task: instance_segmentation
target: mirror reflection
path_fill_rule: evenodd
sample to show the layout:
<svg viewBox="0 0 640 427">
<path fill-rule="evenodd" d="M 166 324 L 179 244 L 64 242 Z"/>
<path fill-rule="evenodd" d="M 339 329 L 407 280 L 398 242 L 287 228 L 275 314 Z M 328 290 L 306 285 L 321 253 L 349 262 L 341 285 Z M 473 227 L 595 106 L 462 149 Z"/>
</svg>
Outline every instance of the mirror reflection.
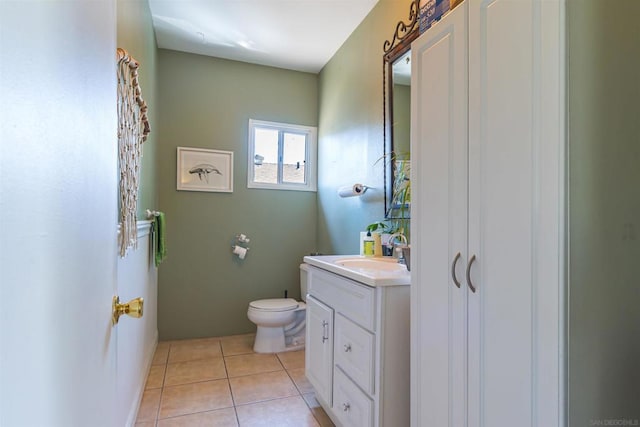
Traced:
<svg viewBox="0 0 640 427">
<path fill-rule="evenodd" d="M 409 24 L 399 22 L 396 27 L 396 31 L 391 42 L 387 41 L 384 45 L 385 52 L 383 58 L 384 68 L 384 133 L 385 145 L 384 149 L 385 171 L 385 218 L 390 219 L 400 219 L 398 227 L 402 227 L 403 218 L 408 224 L 410 205 L 410 152 L 411 62 L 410 44 L 418 36 L 417 13 L 418 8 L 416 0 L 410 4 Z"/>
<path fill-rule="evenodd" d="M 410 158 L 409 154 L 410 150 L 410 116 L 411 94 L 411 51 L 409 50 L 392 64 L 392 74 L 391 78 L 393 83 L 392 94 L 393 105 L 392 106 L 392 132 L 393 136 L 392 147 L 394 152 L 396 152 L 396 159 L 403 158 Z"/>
</svg>

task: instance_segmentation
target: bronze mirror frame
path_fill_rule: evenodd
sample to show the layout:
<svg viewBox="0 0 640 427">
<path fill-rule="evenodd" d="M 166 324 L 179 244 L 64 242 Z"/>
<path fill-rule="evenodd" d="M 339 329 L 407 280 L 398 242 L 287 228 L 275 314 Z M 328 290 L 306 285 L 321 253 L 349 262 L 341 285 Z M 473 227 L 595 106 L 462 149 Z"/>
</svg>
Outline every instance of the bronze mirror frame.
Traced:
<svg viewBox="0 0 640 427">
<path fill-rule="evenodd" d="M 396 173 L 396 166 L 393 139 L 393 63 L 410 50 L 412 41 L 419 37 L 419 0 L 412 0 L 410 4 L 408 24 L 401 21 L 397 23 L 393 39 L 385 41 L 383 47 L 383 122 L 384 155 L 385 219 L 400 218 L 408 219 L 409 215 L 405 207 L 393 206 L 394 194 L 394 184 Z"/>
</svg>

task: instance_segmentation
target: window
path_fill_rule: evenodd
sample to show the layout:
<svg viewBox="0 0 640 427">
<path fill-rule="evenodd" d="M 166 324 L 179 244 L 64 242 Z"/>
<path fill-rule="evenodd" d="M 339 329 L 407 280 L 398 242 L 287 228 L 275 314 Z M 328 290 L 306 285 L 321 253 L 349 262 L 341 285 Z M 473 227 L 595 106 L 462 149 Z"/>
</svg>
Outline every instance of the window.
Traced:
<svg viewBox="0 0 640 427">
<path fill-rule="evenodd" d="M 304 126 L 255 120 L 249 119 L 248 181 L 248 188 L 276 189 L 306 191 L 316 191 L 316 148 L 317 128 Z"/>
</svg>

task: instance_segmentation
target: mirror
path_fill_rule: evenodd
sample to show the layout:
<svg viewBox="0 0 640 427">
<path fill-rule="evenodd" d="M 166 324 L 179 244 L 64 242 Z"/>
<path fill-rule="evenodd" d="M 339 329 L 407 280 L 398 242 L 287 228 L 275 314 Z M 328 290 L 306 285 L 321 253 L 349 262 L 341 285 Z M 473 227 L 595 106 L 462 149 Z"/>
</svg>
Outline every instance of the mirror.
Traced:
<svg viewBox="0 0 640 427">
<path fill-rule="evenodd" d="M 410 130 L 411 54 L 410 49 L 411 43 L 419 34 L 418 16 L 419 8 L 419 0 L 411 1 L 409 13 L 409 22 L 406 24 L 402 21 L 397 24 L 392 41 L 385 41 L 383 58 L 384 112 L 384 148 L 385 218 L 390 219 L 408 219 L 410 202 L 410 183 L 409 179 L 410 165 Z"/>
</svg>

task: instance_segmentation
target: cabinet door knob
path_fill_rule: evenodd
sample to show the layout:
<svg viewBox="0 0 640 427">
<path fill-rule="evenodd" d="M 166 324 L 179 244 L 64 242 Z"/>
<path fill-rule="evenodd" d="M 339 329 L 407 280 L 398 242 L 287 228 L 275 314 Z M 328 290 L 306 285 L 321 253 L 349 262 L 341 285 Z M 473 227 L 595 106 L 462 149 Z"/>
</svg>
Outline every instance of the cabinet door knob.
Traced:
<svg viewBox="0 0 640 427">
<path fill-rule="evenodd" d="M 351 352 L 352 348 L 350 343 L 344 345 L 344 351 L 347 352 Z"/>
<path fill-rule="evenodd" d="M 348 403 L 344 403 L 342 404 L 343 410 L 343 411 L 348 412 L 350 409 L 350 404 Z"/>
<path fill-rule="evenodd" d="M 451 269 L 451 273 L 454 284 L 459 288 L 461 287 L 461 283 L 458 280 L 456 276 L 456 267 L 458 259 L 461 257 L 461 253 L 459 251 L 455 256 L 452 263 Z"/>
<path fill-rule="evenodd" d="M 474 254 L 470 259 L 468 263 L 466 271 L 466 275 L 467 283 L 472 292 L 475 293 L 476 289 L 473 284 L 471 280 L 470 274 L 471 272 L 471 267 L 473 263 L 476 259 L 476 255 Z"/>
</svg>

